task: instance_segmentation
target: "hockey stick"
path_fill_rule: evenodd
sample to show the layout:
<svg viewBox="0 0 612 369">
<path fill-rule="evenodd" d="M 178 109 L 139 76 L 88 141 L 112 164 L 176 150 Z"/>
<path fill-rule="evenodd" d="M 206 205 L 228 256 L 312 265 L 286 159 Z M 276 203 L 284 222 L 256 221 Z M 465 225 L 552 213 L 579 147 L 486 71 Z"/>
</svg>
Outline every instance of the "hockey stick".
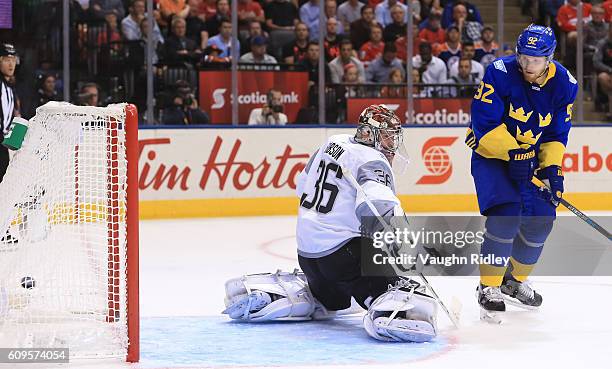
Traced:
<svg viewBox="0 0 612 369">
<path fill-rule="evenodd" d="M 384 220 L 363 189 L 356 180 L 349 169 L 342 167 L 342 171 L 345 176 L 365 200 L 368 207 L 383 227 L 386 232 L 394 233 L 390 225 Z M 417 273 L 425 285 L 431 292 L 434 298 L 442 308 L 450 320 L 456 328 L 459 328 L 459 313 L 456 311 L 451 312 L 433 288 L 421 271 Z M 454 306 L 459 304 L 458 299 L 454 298 L 453 301 Z"/>
<path fill-rule="evenodd" d="M 597 223 L 591 218 L 579 210 L 565 199 L 560 198 L 559 203 L 560 203 L 569 210 L 585 222 L 607 238 L 608 240 L 612 240 L 612 235 L 607 230 Z M 542 181 L 534 176 L 531 181 L 531 182 L 541 190 L 551 190 Z"/>
</svg>

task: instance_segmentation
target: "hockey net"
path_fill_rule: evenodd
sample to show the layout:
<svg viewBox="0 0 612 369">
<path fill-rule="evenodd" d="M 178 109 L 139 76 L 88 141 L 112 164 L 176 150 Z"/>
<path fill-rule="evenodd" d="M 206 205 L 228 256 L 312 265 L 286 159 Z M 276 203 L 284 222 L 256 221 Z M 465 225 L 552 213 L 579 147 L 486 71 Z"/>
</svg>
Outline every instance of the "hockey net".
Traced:
<svg viewBox="0 0 612 369">
<path fill-rule="evenodd" d="M 65 103 L 51 102 L 37 109 L 36 116 L 29 121 L 27 134 L 20 149 L 14 153 L 0 187 L 0 314 L 0 347 L 31 348 L 69 348 L 71 358 L 108 357 L 126 356 L 128 361 L 138 361 L 138 275 L 137 122 L 136 108 L 126 104 L 117 104 L 104 108 L 76 106 Z"/>
</svg>

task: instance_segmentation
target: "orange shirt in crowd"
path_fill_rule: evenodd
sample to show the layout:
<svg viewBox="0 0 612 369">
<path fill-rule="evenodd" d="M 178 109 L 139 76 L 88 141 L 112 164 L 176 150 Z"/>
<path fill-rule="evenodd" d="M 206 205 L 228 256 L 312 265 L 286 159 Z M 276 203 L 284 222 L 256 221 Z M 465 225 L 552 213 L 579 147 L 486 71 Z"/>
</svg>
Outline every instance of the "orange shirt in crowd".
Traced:
<svg viewBox="0 0 612 369">
<path fill-rule="evenodd" d="M 359 59 L 364 63 L 364 67 L 367 67 L 367 65 L 383 53 L 384 46 L 384 42 L 380 41 L 378 44 L 374 44 L 370 41 L 369 41 L 362 45 L 359 51 Z"/>
<path fill-rule="evenodd" d="M 159 7 L 161 11 L 167 14 L 175 14 L 179 13 L 185 8 L 186 4 L 185 0 L 159 0 Z"/>
<path fill-rule="evenodd" d="M 452 54 L 459 54 L 461 49 L 461 44 L 459 43 L 456 49 L 451 49 L 448 44 L 445 41 L 444 43 L 440 43 L 432 47 L 432 52 L 434 56 L 438 56 L 443 52 L 448 52 Z"/>
<path fill-rule="evenodd" d="M 474 44 L 476 50 L 477 49 L 482 49 L 487 52 L 489 52 L 495 49 L 499 49 L 499 45 L 494 41 L 493 40 L 489 48 L 485 48 L 482 42 L 483 41 L 479 41 Z"/>
<path fill-rule="evenodd" d="M 440 27 L 437 31 L 433 31 L 427 28 L 425 28 L 421 29 L 418 35 L 420 39 L 422 39 L 432 44 L 432 46 L 435 44 L 440 44 L 445 42 L 445 33 L 444 29 Z"/>
<path fill-rule="evenodd" d="M 557 15 L 557 22 L 561 30 L 565 32 L 570 32 L 576 30 L 577 17 L 577 8 L 569 4 L 565 4 L 559 8 Z M 590 13 L 592 5 L 588 3 L 583 3 L 583 17 L 586 21 L 586 18 L 590 17 Z"/>
</svg>

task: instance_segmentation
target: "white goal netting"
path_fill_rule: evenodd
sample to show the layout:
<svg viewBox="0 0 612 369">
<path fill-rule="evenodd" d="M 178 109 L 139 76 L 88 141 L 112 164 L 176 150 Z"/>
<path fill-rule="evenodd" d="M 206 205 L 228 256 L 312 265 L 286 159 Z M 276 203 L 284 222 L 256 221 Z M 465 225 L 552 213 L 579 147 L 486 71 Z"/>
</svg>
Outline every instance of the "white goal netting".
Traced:
<svg viewBox="0 0 612 369">
<path fill-rule="evenodd" d="M 66 103 L 48 103 L 37 110 L 36 116 L 29 121 L 29 128 L 21 149 L 15 152 L 0 187 L 0 316 L 0 347 L 28 347 L 69 348 L 71 357 L 100 357 L 125 355 L 128 343 L 126 304 L 126 195 L 127 179 L 125 123 L 126 105 L 120 104 L 102 108 L 74 106 Z"/>
</svg>

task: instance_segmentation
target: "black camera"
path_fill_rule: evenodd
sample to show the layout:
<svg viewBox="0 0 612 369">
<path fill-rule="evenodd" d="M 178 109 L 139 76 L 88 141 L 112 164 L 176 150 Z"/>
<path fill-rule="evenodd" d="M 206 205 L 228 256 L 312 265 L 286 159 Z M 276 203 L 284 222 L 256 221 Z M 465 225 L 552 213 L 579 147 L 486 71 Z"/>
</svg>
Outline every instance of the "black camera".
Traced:
<svg viewBox="0 0 612 369">
<path fill-rule="evenodd" d="M 270 109 L 271 107 L 272 112 L 277 113 L 279 113 L 283 112 L 283 106 L 281 105 L 271 105 Z"/>
</svg>

